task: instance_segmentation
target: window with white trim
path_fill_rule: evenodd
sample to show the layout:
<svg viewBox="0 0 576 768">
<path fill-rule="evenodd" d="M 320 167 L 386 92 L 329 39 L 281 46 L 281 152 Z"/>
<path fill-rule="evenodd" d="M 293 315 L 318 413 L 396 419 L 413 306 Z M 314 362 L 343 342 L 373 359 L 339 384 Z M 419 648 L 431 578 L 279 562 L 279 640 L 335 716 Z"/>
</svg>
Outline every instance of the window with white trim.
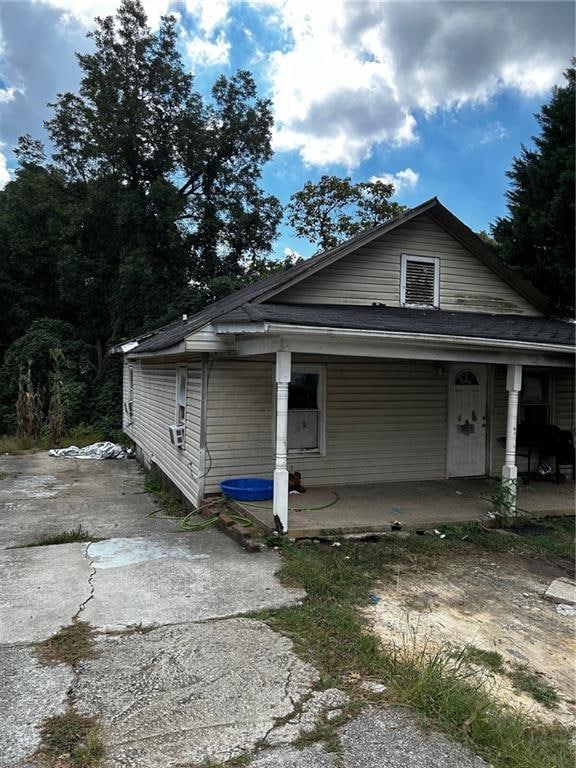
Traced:
<svg viewBox="0 0 576 768">
<path fill-rule="evenodd" d="M 401 261 L 401 305 L 408 307 L 439 307 L 439 257 L 427 257 L 402 254 Z"/>
<path fill-rule="evenodd" d="M 127 368 L 127 375 L 128 379 L 126 400 L 125 405 L 126 419 L 126 423 L 128 426 L 133 424 L 134 418 L 134 367 L 131 363 Z"/>
<path fill-rule="evenodd" d="M 185 425 L 186 417 L 187 395 L 187 371 L 186 367 L 180 367 L 177 369 L 176 392 L 176 407 L 175 424 L 183 426 Z"/>
<path fill-rule="evenodd" d="M 325 391 L 324 368 L 320 366 L 294 366 L 289 386 L 288 409 L 288 452 L 293 453 L 324 453 L 324 433 Z"/>
</svg>

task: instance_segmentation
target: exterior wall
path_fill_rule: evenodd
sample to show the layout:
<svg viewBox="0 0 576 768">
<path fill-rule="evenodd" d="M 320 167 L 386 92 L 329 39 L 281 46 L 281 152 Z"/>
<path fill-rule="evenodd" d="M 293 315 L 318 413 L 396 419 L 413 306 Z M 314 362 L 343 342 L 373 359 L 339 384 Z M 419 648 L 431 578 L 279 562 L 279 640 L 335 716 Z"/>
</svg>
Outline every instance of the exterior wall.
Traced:
<svg viewBox="0 0 576 768">
<path fill-rule="evenodd" d="M 491 426 L 491 466 L 490 473 L 495 476 L 499 476 L 504 462 L 505 445 L 497 439 L 506 435 L 507 400 L 506 383 L 506 368 L 502 366 L 495 366 L 494 374 L 493 408 Z M 573 370 L 558 369 L 550 372 L 551 386 L 551 422 L 562 429 L 575 431 L 575 380 Z M 520 470 L 526 469 L 526 458 L 518 457 L 517 462 Z"/>
<path fill-rule="evenodd" d="M 536 315 L 542 314 L 496 274 L 430 218 L 423 215 L 342 259 L 291 288 L 272 297 L 270 302 L 321 304 L 370 304 L 377 302 L 392 306 L 400 306 L 400 274 L 402 253 L 440 258 L 440 308 L 445 310 Z"/>
<path fill-rule="evenodd" d="M 304 485 L 357 484 L 405 480 L 440 479 L 446 476 L 447 381 L 445 376 L 436 376 L 432 362 L 382 361 L 356 359 L 326 363 L 326 455 L 289 455 L 289 465 L 302 473 Z M 274 368 L 272 362 L 234 361 L 215 362 L 210 375 L 207 410 L 207 448 L 209 453 L 206 492 L 219 492 L 218 483 L 225 478 L 255 475 L 272 478 L 274 461 Z"/>
<path fill-rule="evenodd" d="M 140 360 L 124 360 L 124 400 L 126 404 L 128 392 L 128 367 L 133 364 L 134 376 L 134 394 L 133 423 L 128 423 L 128 415 L 124 407 L 124 432 L 141 448 L 145 465 L 154 462 L 173 482 L 193 504 L 198 504 L 198 494 L 200 466 L 201 380 L 201 362 L 177 363 L 151 363 Z M 184 449 L 177 449 L 170 444 L 168 427 L 175 422 L 176 402 L 176 385 L 177 369 L 184 365 L 187 369 L 186 442 Z"/>
</svg>

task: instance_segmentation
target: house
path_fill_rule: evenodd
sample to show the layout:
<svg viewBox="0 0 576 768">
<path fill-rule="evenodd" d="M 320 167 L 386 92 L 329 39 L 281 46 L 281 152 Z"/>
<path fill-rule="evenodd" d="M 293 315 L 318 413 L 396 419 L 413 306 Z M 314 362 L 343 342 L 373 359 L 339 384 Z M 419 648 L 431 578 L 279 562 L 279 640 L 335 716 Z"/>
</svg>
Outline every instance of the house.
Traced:
<svg viewBox="0 0 576 768">
<path fill-rule="evenodd" d="M 228 478 L 254 476 L 274 479 L 273 511 L 285 531 L 290 529 L 288 475 L 290 467 L 300 470 L 307 488 L 423 481 L 496 476 L 512 482 L 517 476 L 516 425 L 547 424 L 574 431 L 574 324 L 550 317 L 546 298 L 518 274 L 507 268 L 469 228 L 434 198 L 292 268 L 252 284 L 192 315 L 119 346 L 124 358 L 124 428 L 146 464 L 154 463 L 194 504 L 219 491 L 219 483 Z"/>
</svg>

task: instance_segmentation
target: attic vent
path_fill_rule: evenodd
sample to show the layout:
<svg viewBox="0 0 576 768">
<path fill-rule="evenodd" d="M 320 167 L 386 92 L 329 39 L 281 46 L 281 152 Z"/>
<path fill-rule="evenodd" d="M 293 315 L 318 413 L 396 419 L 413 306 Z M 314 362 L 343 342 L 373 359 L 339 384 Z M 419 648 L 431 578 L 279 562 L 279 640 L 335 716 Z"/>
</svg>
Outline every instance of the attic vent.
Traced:
<svg viewBox="0 0 576 768">
<path fill-rule="evenodd" d="M 403 306 L 424 307 L 439 307 L 439 259 L 425 257 L 402 255 L 401 285 L 401 302 Z"/>
</svg>

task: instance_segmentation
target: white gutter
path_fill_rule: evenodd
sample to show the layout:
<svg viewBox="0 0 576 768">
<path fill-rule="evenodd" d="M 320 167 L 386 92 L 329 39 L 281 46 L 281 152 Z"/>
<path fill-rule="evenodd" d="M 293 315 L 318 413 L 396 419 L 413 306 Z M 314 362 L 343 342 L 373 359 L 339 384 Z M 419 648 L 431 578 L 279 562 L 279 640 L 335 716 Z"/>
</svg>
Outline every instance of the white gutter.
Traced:
<svg viewBox="0 0 576 768">
<path fill-rule="evenodd" d="M 256 334 L 303 335 L 354 340 L 379 341 L 400 341 L 416 343 L 436 342 L 447 345 L 463 345 L 482 348 L 495 347 L 520 351 L 553 352 L 557 353 L 574 354 L 574 348 L 562 345 L 462 336 L 423 333 L 417 334 L 406 332 L 366 330 L 354 329 L 339 329 L 331 327 L 300 326 L 296 325 L 268 323 L 246 324 L 235 326 L 231 324 L 215 324 L 217 333 L 230 334 L 240 333 L 245 334 Z"/>
</svg>

